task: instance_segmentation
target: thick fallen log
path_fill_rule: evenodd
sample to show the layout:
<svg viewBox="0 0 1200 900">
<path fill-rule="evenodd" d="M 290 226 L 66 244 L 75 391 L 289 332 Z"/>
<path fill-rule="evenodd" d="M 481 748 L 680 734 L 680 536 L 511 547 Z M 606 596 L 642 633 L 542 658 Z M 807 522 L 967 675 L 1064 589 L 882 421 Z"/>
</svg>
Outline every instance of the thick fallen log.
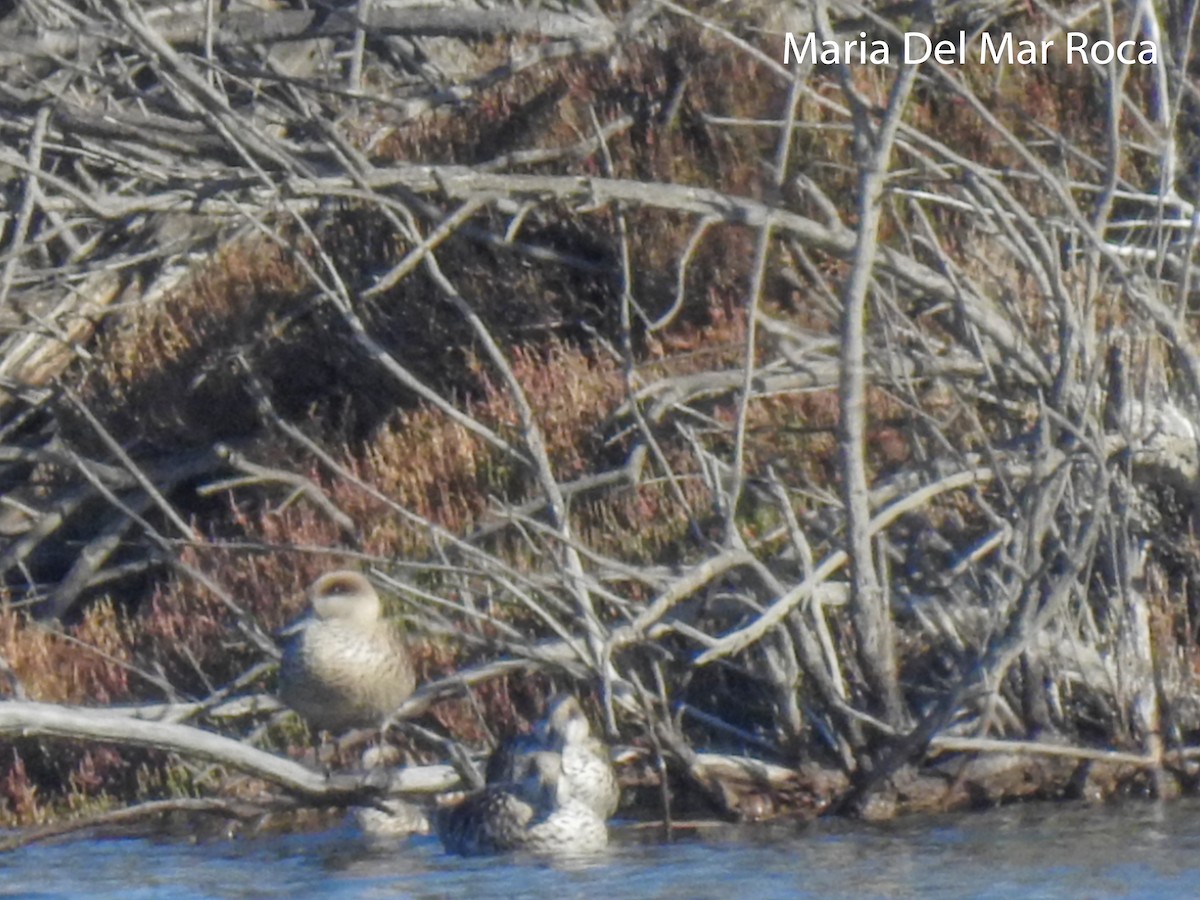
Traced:
<svg viewBox="0 0 1200 900">
<path fill-rule="evenodd" d="M 11 737 L 45 737 L 102 742 L 164 751 L 223 765 L 262 779 L 315 805 L 353 805 L 392 795 L 435 792 L 454 789 L 459 779 L 450 766 L 421 767 L 390 771 L 379 770 L 359 775 L 323 775 L 294 762 L 215 733 L 186 725 L 145 720 L 109 710 L 58 706 L 53 704 L 11 701 L 0 704 L 0 735 Z"/>
</svg>

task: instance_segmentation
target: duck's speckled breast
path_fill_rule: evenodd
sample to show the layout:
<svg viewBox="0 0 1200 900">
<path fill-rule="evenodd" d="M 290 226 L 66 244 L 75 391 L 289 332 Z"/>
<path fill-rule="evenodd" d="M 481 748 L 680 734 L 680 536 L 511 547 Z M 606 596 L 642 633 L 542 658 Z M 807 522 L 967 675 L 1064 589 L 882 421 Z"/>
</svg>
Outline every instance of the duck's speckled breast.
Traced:
<svg viewBox="0 0 1200 900">
<path fill-rule="evenodd" d="M 344 622 L 312 620 L 303 627 L 285 647 L 280 672 L 280 695 L 283 702 L 296 711 L 314 727 L 335 732 L 349 728 L 375 726 L 411 694 L 415 686 L 415 676 L 403 638 L 389 622 L 380 622 L 370 628 Z"/>
</svg>

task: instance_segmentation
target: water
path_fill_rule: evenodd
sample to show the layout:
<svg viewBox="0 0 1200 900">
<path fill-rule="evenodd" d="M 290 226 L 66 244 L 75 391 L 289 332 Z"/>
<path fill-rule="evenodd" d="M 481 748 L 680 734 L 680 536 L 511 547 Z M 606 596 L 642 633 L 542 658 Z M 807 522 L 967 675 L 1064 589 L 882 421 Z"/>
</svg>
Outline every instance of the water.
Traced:
<svg viewBox="0 0 1200 900">
<path fill-rule="evenodd" d="M 460 859 L 444 855 L 435 837 L 371 840 L 350 826 L 321 833 L 194 843 L 147 839 L 78 840 L 28 848 L 0 857 L 0 896 L 46 898 L 76 896 L 125 898 L 370 897 L 555 897 L 759 898 L 808 896 L 1033 898 L 1042 897 L 1195 897 L 1200 879 L 1200 801 L 1187 800 L 1161 806 L 1138 802 L 1106 807 L 1034 804 L 981 813 L 911 819 L 880 826 L 845 822 L 824 822 L 805 827 L 714 828 L 669 844 L 650 839 L 648 832 L 616 825 L 611 852 L 597 859 L 554 862 L 519 858 Z"/>
</svg>

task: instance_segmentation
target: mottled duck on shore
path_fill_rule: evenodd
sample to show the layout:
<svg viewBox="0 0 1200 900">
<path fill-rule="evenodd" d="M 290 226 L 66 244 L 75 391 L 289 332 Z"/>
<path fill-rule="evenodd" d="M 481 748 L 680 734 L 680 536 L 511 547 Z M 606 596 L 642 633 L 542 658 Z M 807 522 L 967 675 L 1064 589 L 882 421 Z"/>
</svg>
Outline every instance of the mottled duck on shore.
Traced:
<svg viewBox="0 0 1200 900">
<path fill-rule="evenodd" d="M 352 728 L 375 728 L 411 694 L 415 686 L 415 674 L 405 639 L 396 624 L 382 618 L 381 602 L 375 590 L 362 574 L 343 570 L 322 574 L 308 590 L 312 613 L 291 629 L 284 648 L 279 677 L 279 699 L 305 719 L 314 732 L 327 731 L 335 735 Z"/>
</svg>

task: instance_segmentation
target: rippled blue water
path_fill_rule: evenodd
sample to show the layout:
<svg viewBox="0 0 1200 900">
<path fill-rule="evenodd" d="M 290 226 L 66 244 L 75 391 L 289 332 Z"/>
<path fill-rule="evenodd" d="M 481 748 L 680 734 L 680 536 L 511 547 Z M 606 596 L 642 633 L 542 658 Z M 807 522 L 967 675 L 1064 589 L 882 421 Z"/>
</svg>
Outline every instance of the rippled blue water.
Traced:
<svg viewBox="0 0 1200 900">
<path fill-rule="evenodd" d="M 80 840 L 24 849 L 0 858 L 0 895 L 30 897 L 88 896 L 121 898 L 364 897 L 553 897 L 765 898 L 806 896 L 1027 898 L 1032 897 L 1188 897 L 1200 894 L 1200 802 L 1189 800 L 1163 806 L 1131 803 L 1107 807 L 1038 804 L 965 815 L 911 819 L 884 826 L 837 822 L 798 828 L 719 828 L 668 844 L 630 827 L 615 827 L 612 851 L 594 860 L 557 863 L 520 858 L 460 859 L 444 855 L 434 837 L 387 841 L 369 839 L 351 827 L 315 834 L 190 843 L 141 839 Z"/>
</svg>

